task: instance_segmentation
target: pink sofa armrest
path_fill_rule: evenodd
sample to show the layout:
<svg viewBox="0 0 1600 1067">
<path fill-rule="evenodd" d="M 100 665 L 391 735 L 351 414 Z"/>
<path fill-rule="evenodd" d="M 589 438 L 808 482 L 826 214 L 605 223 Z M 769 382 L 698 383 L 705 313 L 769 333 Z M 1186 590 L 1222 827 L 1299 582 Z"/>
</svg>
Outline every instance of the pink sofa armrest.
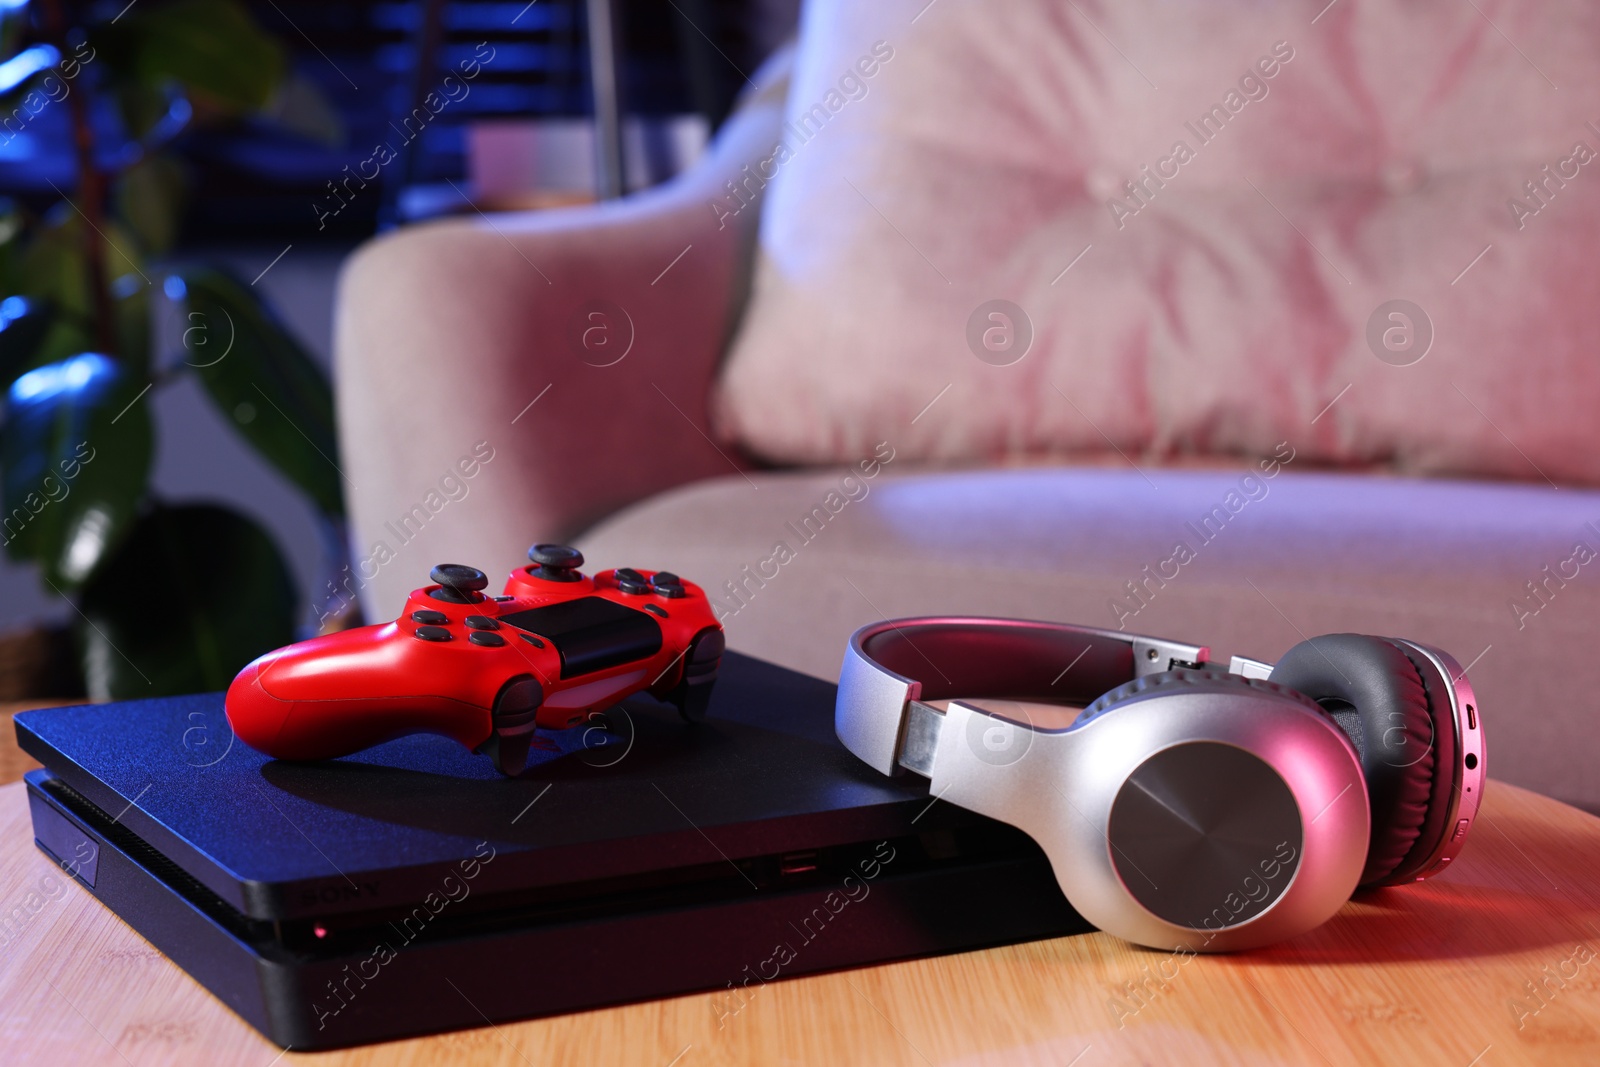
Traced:
<svg viewBox="0 0 1600 1067">
<path fill-rule="evenodd" d="M 708 392 L 742 304 L 758 212 L 716 210 L 743 167 L 769 156 L 781 121 L 785 77 L 781 71 L 727 123 L 707 157 L 670 185 L 625 200 L 575 209 L 475 217 L 415 226 L 367 243 L 350 258 L 340 279 L 334 330 L 340 444 L 356 561 L 352 576 L 369 618 L 390 618 L 436 562 L 478 565 L 497 586 L 533 542 L 566 539 L 607 513 L 661 489 L 738 468 L 739 461 L 712 444 L 707 423 Z"/>
</svg>

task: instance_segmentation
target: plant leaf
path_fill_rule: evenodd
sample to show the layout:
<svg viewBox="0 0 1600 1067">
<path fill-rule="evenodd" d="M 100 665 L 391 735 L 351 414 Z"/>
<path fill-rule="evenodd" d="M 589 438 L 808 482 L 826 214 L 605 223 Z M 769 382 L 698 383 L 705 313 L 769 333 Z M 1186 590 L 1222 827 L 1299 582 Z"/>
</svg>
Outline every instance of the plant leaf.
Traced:
<svg viewBox="0 0 1600 1067">
<path fill-rule="evenodd" d="M 221 412 L 249 444 L 307 494 L 324 514 L 334 518 L 344 513 L 331 388 L 323 372 L 279 321 L 260 303 L 249 288 L 217 268 L 197 267 L 175 272 L 166 282 L 168 294 L 188 302 L 183 356 Z"/>
<path fill-rule="evenodd" d="M 141 79 L 153 85 L 169 79 L 182 83 L 189 91 L 224 110 L 244 111 L 260 109 L 268 102 L 284 76 L 286 64 L 283 46 L 258 26 L 244 5 L 233 0 L 177 0 L 137 15 L 134 27 L 137 37 L 135 68 Z"/>
<path fill-rule="evenodd" d="M 84 353 L 25 373 L 8 390 L 5 422 L 0 437 L 0 469 L 4 514 L 0 516 L 0 534 L 11 557 L 37 561 L 47 582 L 60 593 L 79 587 L 130 529 L 145 491 L 152 458 L 152 433 L 149 404 L 141 398 L 146 385 L 119 362 L 97 353 Z"/>
<path fill-rule="evenodd" d="M 344 144 L 346 136 L 345 126 L 336 109 L 313 81 L 303 75 L 291 73 L 284 81 L 262 112 L 264 118 L 272 120 L 284 129 L 322 144 L 335 147 Z"/>
<path fill-rule="evenodd" d="M 137 378 L 149 378 L 151 338 L 151 288 L 141 277 L 126 274 L 112 283 L 113 310 L 119 358 Z"/>
<path fill-rule="evenodd" d="M 236 673 L 255 657 L 293 640 L 298 601 L 288 567 L 271 537 L 255 522 L 231 510 L 210 504 L 155 508 L 145 513 L 120 547 L 82 591 L 78 632 L 89 695 L 96 699 L 119 699 L 225 689 Z M 157 619 L 152 618 L 152 597 L 158 598 Z"/>
<path fill-rule="evenodd" d="M 153 154 L 145 157 L 122 174 L 116 185 L 115 198 L 119 215 L 140 240 L 144 249 L 151 255 L 160 256 L 171 249 L 179 230 L 187 181 L 181 164 L 170 154 Z"/>
<path fill-rule="evenodd" d="M 172 105 L 167 92 L 161 85 L 153 85 L 134 79 L 112 80 L 111 88 L 119 113 L 128 132 L 134 139 L 143 139 L 169 112 Z"/>
<path fill-rule="evenodd" d="M 22 296 L 11 296 L 0 302 L 0 383 L 8 386 L 30 363 L 39 353 L 55 319 L 54 310 L 47 300 L 32 299 Z"/>
<path fill-rule="evenodd" d="M 29 20 L 29 14 L 27 2 L 0 6 L 0 60 L 9 59 L 16 54 L 26 33 Z"/>
<path fill-rule="evenodd" d="M 52 209 L 44 225 L 37 228 L 20 265 L 21 291 L 26 295 L 51 298 L 60 309 L 87 319 L 93 312 L 84 253 L 84 234 L 87 224 L 71 203 L 63 202 Z M 138 242 L 130 232 L 115 221 L 107 219 L 103 225 L 102 242 L 109 276 L 115 279 L 131 273 L 144 280 Z"/>
<path fill-rule="evenodd" d="M 89 332 L 87 320 L 80 317 L 60 313 L 58 308 L 57 313 L 34 354 L 4 385 L 8 387 L 23 372 L 64 360 L 75 354 L 94 349 L 94 341 Z"/>
</svg>

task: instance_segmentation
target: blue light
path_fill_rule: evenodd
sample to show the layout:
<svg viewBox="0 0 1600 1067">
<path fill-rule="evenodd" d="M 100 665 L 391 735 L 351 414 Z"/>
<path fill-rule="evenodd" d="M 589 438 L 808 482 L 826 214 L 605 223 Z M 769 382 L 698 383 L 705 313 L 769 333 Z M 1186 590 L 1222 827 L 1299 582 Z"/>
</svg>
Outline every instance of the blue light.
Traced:
<svg viewBox="0 0 1600 1067">
<path fill-rule="evenodd" d="M 57 64 L 60 59 L 59 51 L 51 45 L 39 44 L 28 48 L 0 64 L 0 94 L 10 93 L 30 77 Z"/>
<path fill-rule="evenodd" d="M 39 153 L 38 141 L 33 135 L 25 131 L 12 132 L 7 131 L 8 136 L 0 137 L 0 161 L 11 163 L 18 163 L 34 159 Z"/>
<path fill-rule="evenodd" d="M 10 388 L 11 403 L 22 403 L 54 397 L 59 394 L 80 392 L 97 378 L 113 379 L 118 369 L 114 361 L 98 353 L 84 353 L 66 360 L 29 371 L 17 378 Z"/>
</svg>

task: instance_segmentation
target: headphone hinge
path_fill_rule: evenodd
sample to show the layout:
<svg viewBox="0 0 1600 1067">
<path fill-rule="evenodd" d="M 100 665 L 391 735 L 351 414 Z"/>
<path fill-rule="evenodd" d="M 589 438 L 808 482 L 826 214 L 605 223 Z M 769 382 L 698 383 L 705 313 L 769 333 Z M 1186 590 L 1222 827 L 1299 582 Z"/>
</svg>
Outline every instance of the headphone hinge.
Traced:
<svg viewBox="0 0 1600 1067">
<path fill-rule="evenodd" d="M 1178 668 L 1198 669 L 1207 665 L 1210 653 L 1209 647 L 1155 638 L 1135 637 L 1131 642 L 1134 653 L 1134 677 L 1138 678 Z"/>
<path fill-rule="evenodd" d="M 908 705 L 904 738 L 898 762 L 900 766 L 930 778 L 939 736 L 945 717 L 943 712 L 921 701 L 911 700 Z"/>
<path fill-rule="evenodd" d="M 1235 674 L 1250 678 L 1264 680 L 1269 678 L 1274 665 L 1266 662 L 1235 655 L 1230 660 L 1228 670 L 1230 674 Z"/>
</svg>

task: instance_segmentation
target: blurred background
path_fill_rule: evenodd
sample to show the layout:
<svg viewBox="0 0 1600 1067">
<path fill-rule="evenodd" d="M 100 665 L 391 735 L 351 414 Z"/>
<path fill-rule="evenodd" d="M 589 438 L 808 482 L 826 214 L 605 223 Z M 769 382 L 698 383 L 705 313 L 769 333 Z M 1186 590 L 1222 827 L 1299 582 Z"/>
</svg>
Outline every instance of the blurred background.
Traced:
<svg viewBox="0 0 1600 1067">
<path fill-rule="evenodd" d="M 343 513 L 327 379 L 335 282 L 342 259 L 359 241 L 399 224 L 448 214 L 561 205 L 661 183 L 693 161 L 726 116 L 748 73 L 794 29 L 799 0 L 610 0 L 335 2 L 300 0 L 0 0 L 0 273 L 0 369 L 10 390 L 0 443 L 7 548 L 0 562 L 0 698 L 125 694 L 131 664 L 193 660 L 192 648 L 218 643 L 216 661 L 137 683 L 138 693 L 223 687 L 244 652 L 355 621 L 328 588 L 343 561 Z M 624 167 L 608 177 L 605 137 L 596 137 L 597 61 L 601 110 L 614 98 Z M 163 583 L 185 604 L 152 632 L 149 599 Z M 252 582 L 253 619 L 233 618 L 228 583 Z M 94 440 L 95 460 L 77 468 L 71 450 Z M 107 352 L 103 362 L 72 361 L 83 351 Z"/>
</svg>

